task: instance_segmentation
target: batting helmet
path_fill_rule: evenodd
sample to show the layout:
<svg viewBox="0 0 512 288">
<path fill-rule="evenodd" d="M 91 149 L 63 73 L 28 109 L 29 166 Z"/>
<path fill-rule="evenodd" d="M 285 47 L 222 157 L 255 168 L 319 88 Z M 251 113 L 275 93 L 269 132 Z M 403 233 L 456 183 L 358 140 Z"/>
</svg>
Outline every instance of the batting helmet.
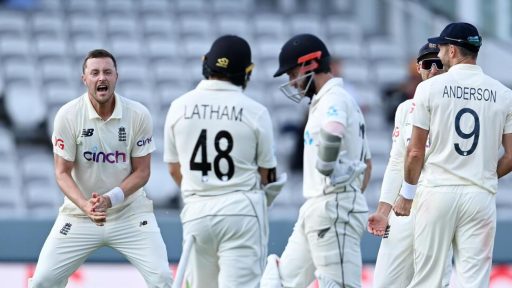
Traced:
<svg viewBox="0 0 512 288">
<path fill-rule="evenodd" d="M 247 41 L 240 37 L 233 35 L 226 35 L 218 38 L 212 45 L 208 53 L 203 58 L 203 76 L 208 79 L 211 75 L 218 74 L 226 77 L 235 85 L 245 87 L 254 66 L 251 60 L 251 50 Z"/>
<path fill-rule="evenodd" d="M 307 61 L 317 59 L 319 65 L 315 67 L 310 67 L 310 70 L 317 70 L 319 67 L 324 68 L 329 66 L 329 61 L 330 55 L 326 46 L 319 38 L 311 34 L 300 34 L 293 37 L 284 44 L 279 55 L 279 69 L 275 72 L 274 77 L 278 77 L 299 65 L 303 64 Z"/>
</svg>

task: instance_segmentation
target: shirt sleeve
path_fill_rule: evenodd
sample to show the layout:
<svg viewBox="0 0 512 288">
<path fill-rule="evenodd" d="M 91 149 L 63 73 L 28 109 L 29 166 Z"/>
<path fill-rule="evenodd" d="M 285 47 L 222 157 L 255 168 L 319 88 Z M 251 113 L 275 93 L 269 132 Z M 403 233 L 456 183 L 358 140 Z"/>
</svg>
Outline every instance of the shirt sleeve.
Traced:
<svg viewBox="0 0 512 288">
<path fill-rule="evenodd" d="M 337 95 L 324 95 L 327 99 L 320 104 L 319 109 L 319 114 L 322 119 L 321 124 L 324 128 L 326 124 L 330 122 L 337 122 L 341 123 L 344 127 L 348 127 L 348 111 L 351 109 L 348 103 L 348 99 L 343 95 L 335 94 Z"/>
<path fill-rule="evenodd" d="M 164 162 L 169 163 L 178 163 L 179 159 L 176 147 L 175 137 L 173 128 L 174 122 L 172 117 L 173 113 L 173 108 L 172 104 L 168 111 L 165 122 L 164 129 L 164 152 L 163 154 L 164 158 Z"/>
<path fill-rule="evenodd" d="M 148 110 L 144 107 L 143 111 L 140 115 L 139 124 L 135 132 L 135 143 L 133 146 L 131 153 L 131 157 L 140 157 L 145 156 L 149 154 L 155 150 L 155 145 L 153 139 L 153 124 L 151 116 Z"/>
<path fill-rule="evenodd" d="M 379 201 L 393 205 L 400 191 L 403 179 L 404 159 L 407 142 L 406 140 L 407 136 L 404 132 L 404 123 L 406 113 L 408 113 L 407 106 L 402 103 L 397 109 L 395 116 L 395 125 L 392 136 L 392 147 L 390 153 L 390 157 L 385 171 L 381 189 L 381 192 Z"/>
<path fill-rule="evenodd" d="M 266 168 L 268 169 L 276 167 L 277 163 L 274 152 L 274 148 L 273 129 L 271 119 L 267 109 L 265 109 L 261 114 L 259 118 L 258 125 L 258 131 L 257 158 L 256 160 L 258 167 Z"/>
<path fill-rule="evenodd" d="M 416 105 L 412 113 L 412 123 L 413 125 L 426 130 L 430 130 L 430 126 L 431 110 L 429 98 L 430 84 L 431 81 L 427 80 L 422 82 L 417 86 L 414 97 L 414 101 Z"/>
<path fill-rule="evenodd" d="M 54 120 L 54 127 L 52 135 L 53 153 L 59 156 L 68 161 L 74 161 L 76 153 L 76 133 L 74 132 L 73 125 L 70 118 L 65 116 L 71 113 L 67 113 L 61 108 L 57 113 Z"/>
<path fill-rule="evenodd" d="M 506 117 L 504 130 L 503 134 L 508 134 L 512 133 L 512 105 L 508 104 L 509 110 Z M 508 99 L 512 99 L 512 90 L 507 90 L 507 96 Z"/>
</svg>

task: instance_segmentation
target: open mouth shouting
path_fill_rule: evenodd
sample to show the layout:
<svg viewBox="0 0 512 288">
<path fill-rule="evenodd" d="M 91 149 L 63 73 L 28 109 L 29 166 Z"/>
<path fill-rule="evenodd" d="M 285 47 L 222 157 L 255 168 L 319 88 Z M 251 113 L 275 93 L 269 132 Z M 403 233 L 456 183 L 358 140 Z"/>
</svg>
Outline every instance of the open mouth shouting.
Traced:
<svg viewBox="0 0 512 288">
<path fill-rule="evenodd" d="M 104 84 L 101 84 L 97 86 L 96 91 L 99 92 L 107 92 L 108 90 L 108 85 Z"/>
</svg>

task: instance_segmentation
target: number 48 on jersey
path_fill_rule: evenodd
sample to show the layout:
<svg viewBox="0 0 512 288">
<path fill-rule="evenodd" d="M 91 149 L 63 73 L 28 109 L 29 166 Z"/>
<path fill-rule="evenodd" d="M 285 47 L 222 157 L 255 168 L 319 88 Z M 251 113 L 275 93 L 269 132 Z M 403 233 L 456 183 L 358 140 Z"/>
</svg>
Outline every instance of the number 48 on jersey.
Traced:
<svg viewBox="0 0 512 288">
<path fill-rule="evenodd" d="M 229 154 L 233 148 L 233 136 L 227 131 L 221 130 L 214 136 L 214 145 L 216 153 L 213 163 L 213 169 L 217 178 L 222 181 L 228 181 L 234 176 L 235 169 L 233 160 Z M 209 177 L 209 173 L 212 169 L 212 163 L 208 161 L 207 148 L 208 142 L 207 129 L 202 129 L 194 147 L 189 163 L 190 163 L 190 171 L 202 171 L 202 182 L 208 182 Z M 226 159 L 228 170 L 225 172 L 221 170 L 220 163 L 222 159 Z M 220 143 L 224 138 L 228 146 L 223 149 Z M 195 160 L 200 149 L 200 159 L 197 161 Z"/>
</svg>

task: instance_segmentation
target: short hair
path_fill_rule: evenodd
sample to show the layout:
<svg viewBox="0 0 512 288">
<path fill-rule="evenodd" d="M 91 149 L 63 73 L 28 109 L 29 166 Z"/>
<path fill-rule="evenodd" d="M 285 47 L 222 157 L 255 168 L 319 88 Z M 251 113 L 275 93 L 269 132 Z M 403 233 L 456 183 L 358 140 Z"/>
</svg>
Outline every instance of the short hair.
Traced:
<svg viewBox="0 0 512 288">
<path fill-rule="evenodd" d="M 108 58 L 112 59 L 115 68 L 117 71 L 117 63 L 115 58 L 111 53 L 106 50 L 102 49 L 97 49 L 90 51 L 85 58 L 83 62 L 82 69 L 82 73 L 86 72 L 85 71 L 86 65 L 87 60 L 95 58 Z"/>
<path fill-rule="evenodd" d="M 314 71 L 316 73 L 330 73 L 331 71 L 330 65 L 331 61 L 331 57 L 329 56 L 322 58 L 317 60 L 317 61 L 319 65 Z"/>
<path fill-rule="evenodd" d="M 475 52 L 460 46 L 456 46 L 459 50 L 461 56 L 464 57 L 469 57 L 473 59 L 476 59 L 478 55 L 478 52 Z"/>
<path fill-rule="evenodd" d="M 227 81 L 236 86 L 239 86 L 245 89 L 249 80 L 250 76 L 250 74 L 246 74 L 228 75 L 221 73 L 212 71 L 210 74 L 206 74 L 210 77 L 218 79 Z"/>
<path fill-rule="evenodd" d="M 335 56 L 331 55 L 330 58 L 330 63 L 338 63 L 343 61 L 343 58 L 339 56 Z"/>
<path fill-rule="evenodd" d="M 221 80 L 227 81 L 236 86 L 239 86 L 245 89 L 250 78 L 252 71 L 240 73 L 233 74 L 229 74 L 225 72 L 215 71 L 208 65 L 207 61 L 203 60 L 202 67 L 203 65 L 202 72 L 203 76 L 207 79 L 211 77 Z"/>
</svg>

